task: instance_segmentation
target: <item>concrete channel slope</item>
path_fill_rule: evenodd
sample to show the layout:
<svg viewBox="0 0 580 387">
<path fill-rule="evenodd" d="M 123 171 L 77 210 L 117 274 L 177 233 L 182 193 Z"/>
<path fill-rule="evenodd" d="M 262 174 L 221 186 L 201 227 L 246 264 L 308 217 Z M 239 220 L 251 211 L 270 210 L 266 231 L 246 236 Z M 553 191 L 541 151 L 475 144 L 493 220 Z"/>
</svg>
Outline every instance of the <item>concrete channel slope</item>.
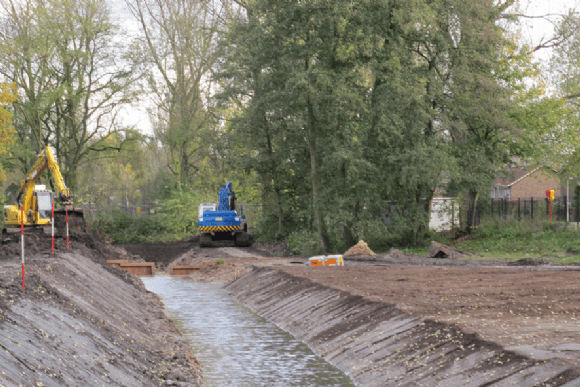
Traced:
<svg viewBox="0 0 580 387">
<path fill-rule="evenodd" d="M 197 386 L 203 386 L 200 368 L 187 342 L 163 312 L 163 306 L 158 297 L 145 289 L 140 279 L 120 270 L 108 267 L 105 246 L 95 246 L 100 241 L 89 241 L 89 246 L 73 239 L 74 250 L 62 250 L 53 256 L 49 254 L 33 254 L 27 258 L 26 274 L 26 291 L 22 291 L 18 256 L 0 253 L 0 386 Z M 4 252 L 11 250 L 10 240 L 0 245 Z"/>
<path fill-rule="evenodd" d="M 538 361 L 505 350 L 498 345 L 480 340 L 476 335 L 466 334 L 456 327 L 407 314 L 388 304 L 368 301 L 361 297 L 319 285 L 306 279 L 295 277 L 283 272 L 267 268 L 257 268 L 226 287 L 231 294 L 261 316 L 268 319 L 305 342 L 318 354 L 350 375 L 358 386 L 426 386 L 431 387 L 480 386 L 519 386 L 551 386 L 580 387 L 580 371 L 559 359 Z"/>
</svg>

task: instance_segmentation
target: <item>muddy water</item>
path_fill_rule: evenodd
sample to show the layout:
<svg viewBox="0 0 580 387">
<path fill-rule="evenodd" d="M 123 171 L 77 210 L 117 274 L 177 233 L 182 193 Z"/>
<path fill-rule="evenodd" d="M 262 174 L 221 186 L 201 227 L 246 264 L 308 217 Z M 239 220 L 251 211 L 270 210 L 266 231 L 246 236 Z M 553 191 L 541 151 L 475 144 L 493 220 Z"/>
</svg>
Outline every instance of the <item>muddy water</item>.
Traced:
<svg viewBox="0 0 580 387">
<path fill-rule="evenodd" d="M 169 316 L 175 320 L 182 333 L 190 342 L 197 358 L 202 365 L 206 387 L 238 387 L 334 386 L 354 386 L 352 380 L 335 367 L 313 353 L 308 346 L 273 324 L 253 313 L 228 295 L 219 285 L 198 283 L 179 277 L 158 276 L 141 278 L 148 290 L 156 293 L 162 298 Z"/>
</svg>

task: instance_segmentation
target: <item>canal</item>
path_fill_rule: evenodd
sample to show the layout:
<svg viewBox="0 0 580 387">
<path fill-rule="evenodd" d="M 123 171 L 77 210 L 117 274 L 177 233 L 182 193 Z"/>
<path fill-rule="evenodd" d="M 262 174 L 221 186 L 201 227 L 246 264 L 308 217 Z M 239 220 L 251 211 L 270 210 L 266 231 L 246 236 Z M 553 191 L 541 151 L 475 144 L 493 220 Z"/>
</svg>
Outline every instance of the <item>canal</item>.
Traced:
<svg viewBox="0 0 580 387">
<path fill-rule="evenodd" d="M 142 278 L 147 289 L 159 295 L 164 303 L 167 315 L 174 320 L 184 337 L 188 339 L 198 360 L 202 366 L 206 387 L 239 387 L 326 386 L 345 387 L 355 386 L 351 379 L 335 367 L 312 352 L 308 346 L 268 321 L 255 314 L 234 299 L 218 284 L 198 283 L 184 277 L 157 276 Z"/>
</svg>

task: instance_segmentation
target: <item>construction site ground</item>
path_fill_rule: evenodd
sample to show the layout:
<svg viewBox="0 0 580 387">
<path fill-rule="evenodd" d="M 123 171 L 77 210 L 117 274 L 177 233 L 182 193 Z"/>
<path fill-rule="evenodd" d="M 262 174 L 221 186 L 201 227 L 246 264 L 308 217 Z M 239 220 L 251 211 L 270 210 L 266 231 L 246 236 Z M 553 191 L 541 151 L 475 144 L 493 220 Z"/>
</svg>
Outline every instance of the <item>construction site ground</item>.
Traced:
<svg viewBox="0 0 580 387">
<path fill-rule="evenodd" d="M 156 295 L 146 290 L 140 279 L 122 270 L 110 267 L 106 260 L 118 259 L 139 260 L 120 249 L 107 245 L 88 233 L 72 232 L 69 250 L 63 237 L 57 237 L 55 255 L 51 254 L 51 238 L 40 230 L 27 230 L 25 236 L 25 290 L 22 289 L 21 247 L 19 234 L 0 235 L 0 386 L 167 386 L 203 386 L 201 369 L 189 345 L 169 318 L 165 316 L 162 302 Z"/>
<path fill-rule="evenodd" d="M 50 236 L 35 233 L 27 234 L 27 290 L 21 290 L 20 247 L 18 234 L 0 236 L 0 337 L 1 385 L 157 385 L 190 386 L 201 385 L 201 371 L 189 346 L 163 312 L 163 306 L 155 295 L 146 291 L 138 277 L 108 266 L 107 259 L 154 262 L 159 271 L 171 272 L 171 266 L 212 264 L 191 274 L 193 280 L 228 284 L 251 272 L 246 278 L 262 278 L 259 270 L 269 269 L 284 275 L 269 277 L 272 283 L 285 283 L 290 278 L 298 279 L 276 291 L 276 298 L 295 297 L 300 286 L 323 289 L 330 288 L 354 297 L 355 304 L 393 305 L 404 314 L 454 327 L 538 362 L 557 358 L 577 370 L 580 365 L 580 273 L 577 266 L 546 265 L 530 260 L 515 262 L 462 259 L 438 259 L 396 252 L 389 255 L 345 259 L 345 267 L 310 267 L 305 265 L 307 258 L 289 256 L 285 244 L 254 243 L 252 247 L 240 248 L 226 242 L 211 248 L 200 248 L 196 237 L 173 243 L 109 246 L 88 233 L 72 232 L 71 249 L 67 251 L 65 238 L 58 238 L 56 255 L 50 255 Z M 566 373 L 576 379 L 580 373 Z M 253 279 L 243 286 L 252 286 Z"/>
<path fill-rule="evenodd" d="M 465 332 L 477 334 L 480 339 L 495 343 L 509 350 L 541 360 L 556 357 L 576 366 L 580 365 L 580 266 L 544 265 L 532 260 L 514 262 L 473 259 L 439 259 L 397 252 L 392 255 L 345 259 L 345 267 L 310 267 L 305 265 L 308 259 L 297 257 L 277 257 L 273 255 L 286 250 L 281 245 L 255 244 L 250 248 L 238 248 L 231 245 L 209 248 L 198 248 L 196 239 L 155 246 L 121 246 L 134 255 L 145 250 L 144 260 L 161 263 L 163 270 L 173 265 L 194 265 L 222 258 L 225 263 L 206 267 L 190 276 L 196 280 L 227 284 L 256 268 L 265 266 L 376 302 L 392 304 L 404 312 L 459 327 Z M 182 254 L 171 257 L 175 250 L 173 246 L 181 246 Z"/>
</svg>

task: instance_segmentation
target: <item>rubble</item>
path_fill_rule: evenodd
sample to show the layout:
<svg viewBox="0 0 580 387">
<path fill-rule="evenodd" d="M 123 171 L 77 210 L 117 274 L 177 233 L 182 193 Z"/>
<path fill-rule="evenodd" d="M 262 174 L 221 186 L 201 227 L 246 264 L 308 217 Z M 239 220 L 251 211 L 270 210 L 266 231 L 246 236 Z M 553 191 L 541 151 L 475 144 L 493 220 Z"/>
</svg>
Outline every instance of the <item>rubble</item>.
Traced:
<svg viewBox="0 0 580 387">
<path fill-rule="evenodd" d="M 449 246 L 444 245 L 438 242 L 432 241 L 429 247 L 429 256 L 432 258 L 445 258 L 456 259 L 464 255 L 464 253 Z"/>
</svg>

